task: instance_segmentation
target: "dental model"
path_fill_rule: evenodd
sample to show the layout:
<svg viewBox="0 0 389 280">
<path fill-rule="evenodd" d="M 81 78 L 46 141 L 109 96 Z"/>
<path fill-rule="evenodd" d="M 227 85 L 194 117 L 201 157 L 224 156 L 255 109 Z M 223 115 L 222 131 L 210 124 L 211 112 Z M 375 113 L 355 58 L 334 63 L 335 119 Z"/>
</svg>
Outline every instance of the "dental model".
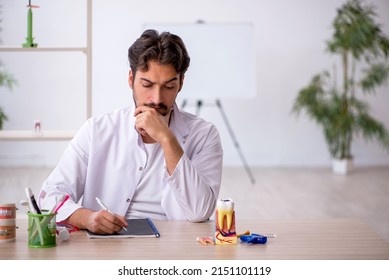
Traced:
<svg viewBox="0 0 389 280">
<path fill-rule="evenodd" d="M 216 244 L 237 244 L 237 238 L 235 224 L 235 219 L 234 202 L 230 199 L 220 199 L 217 204 L 216 213 L 216 218 L 215 241 Z"/>
</svg>

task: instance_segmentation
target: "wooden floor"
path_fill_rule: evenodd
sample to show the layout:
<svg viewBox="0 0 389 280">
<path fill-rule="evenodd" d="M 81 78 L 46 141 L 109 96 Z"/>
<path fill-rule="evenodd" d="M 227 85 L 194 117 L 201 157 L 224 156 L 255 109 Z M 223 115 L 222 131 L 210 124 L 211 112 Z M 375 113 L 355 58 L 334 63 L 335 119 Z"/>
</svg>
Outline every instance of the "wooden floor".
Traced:
<svg viewBox="0 0 389 280">
<path fill-rule="evenodd" d="M 223 174 L 223 179 L 220 197 L 234 199 L 237 219 L 292 219 L 341 218 L 357 218 L 370 226 L 377 233 L 389 243 L 389 167 L 356 168 L 352 174 L 345 176 L 333 174 L 329 168 L 271 168 L 257 167 L 251 169 L 256 180 L 256 185 L 252 184 L 245 170 L 241 167 L 225 167 Z M 47 177 L 51 170 L 50 168 L 0 168 L 0 203 L 16 203 L 20 209 L 19 200 L 25 199 L 24 187 L 29 186 L 37 194 L 43 180 Z M 25 209 L 21 209 L 17 212 L 21 215 Z"/>
</svg>

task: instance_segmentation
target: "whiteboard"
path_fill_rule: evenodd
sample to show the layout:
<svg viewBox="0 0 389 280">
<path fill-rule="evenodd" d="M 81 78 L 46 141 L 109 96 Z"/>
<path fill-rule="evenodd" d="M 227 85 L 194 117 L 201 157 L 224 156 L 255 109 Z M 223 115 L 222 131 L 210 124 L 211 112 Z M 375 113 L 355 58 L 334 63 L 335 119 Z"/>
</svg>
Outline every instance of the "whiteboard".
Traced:
<svg viewBox="0 0 389 280">
<path fill-rule="evenodd" d="M 179 95 L 182 98 L 190 100 L 209 99 L 243 99 L 254 98 L 256 95 L 256 60 L 253 25 L 247 23 L 235 24 L 221 24 L 194 23 L 190 24 L 145 24 L 144 29 L 154 29 L 160 32 L 167 31 L 181 37 L 187 48 L 191 60 L 189 68 L 186 73 L 183 88 Z"/>
</svg>

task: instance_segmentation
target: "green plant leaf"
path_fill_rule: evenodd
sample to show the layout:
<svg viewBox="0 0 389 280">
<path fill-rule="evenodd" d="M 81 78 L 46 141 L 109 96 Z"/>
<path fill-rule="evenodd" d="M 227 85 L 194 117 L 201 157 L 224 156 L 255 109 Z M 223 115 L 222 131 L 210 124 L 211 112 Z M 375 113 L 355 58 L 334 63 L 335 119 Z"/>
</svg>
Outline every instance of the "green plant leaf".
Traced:
<svg viewBox="0 0 389 280">
<path fill-rule="evenodd" d="M 364 70 L 363 73 L 364 74 L 360 81 L 360 85 L 363 92 L 367 93 L 371 93 L 374 92 L 375 88 L 382 85 L 388 80 L 389 74 L 389 65 L 387 65 L 383 63 L 377 63 L 379 64 L 374 64 L 369 67 L 369 68 Z"/>
<path fill-rule="evenodd" d="M 7 89 L 12 89 L 15 84 L 16 86 L 16 81 L 12 75 L 4 71 L 0 71 L 0 87 L 2 87 L 3 86 L 9 88 Z"/>
<path fill-rule="evenodd" d="M 3 129 L 4 121 L 7 121 L 8 119 L 7 115 L 5 113 L 1 107 L 0 108 L 0 130 Z"/>
</svg>

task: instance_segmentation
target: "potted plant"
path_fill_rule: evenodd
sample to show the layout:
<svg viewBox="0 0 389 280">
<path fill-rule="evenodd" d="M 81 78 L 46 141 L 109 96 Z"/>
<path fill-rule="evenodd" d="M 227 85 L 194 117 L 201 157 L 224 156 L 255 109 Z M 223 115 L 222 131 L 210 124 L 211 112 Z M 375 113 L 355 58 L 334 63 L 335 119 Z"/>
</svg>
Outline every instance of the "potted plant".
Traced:
<svg viewBox="0 0 389 280">
<path fill-rule="evenodd" d="M 322 126 L 325 138 L 330 154 L 334 160 L 333 172 L 346 174 L 352 166 L 353 157 L 351 150 L 352 141 L 360 135 L 366 140 L 374 139 L 381 143 L 385 149 L 389 149 L 389 133 L 382 123 L 371 116 L 367 102 L 361 99 L 363 94 L 373 94 L 376 88 L 388 81 L 389 71 L 388 57 L 389 53 L 389 39 L 382 32 L 379 25 L 373 20 L 376 15 L 373 6 L 364 5 L 358 0 L 350 0 L 338 9 L 332 25 L 334 31 L 332 37 L 327 43 L 327 52 L 339 56 L 341 63 L 341 85 L 337 85 L 336 68 L 332 76 L 327 70 L 315 75 L 307 86 L 300 90 L 295 100 L 292 112 L 297 114 L 303 111 L 312 119 Z"/>
</svg>

